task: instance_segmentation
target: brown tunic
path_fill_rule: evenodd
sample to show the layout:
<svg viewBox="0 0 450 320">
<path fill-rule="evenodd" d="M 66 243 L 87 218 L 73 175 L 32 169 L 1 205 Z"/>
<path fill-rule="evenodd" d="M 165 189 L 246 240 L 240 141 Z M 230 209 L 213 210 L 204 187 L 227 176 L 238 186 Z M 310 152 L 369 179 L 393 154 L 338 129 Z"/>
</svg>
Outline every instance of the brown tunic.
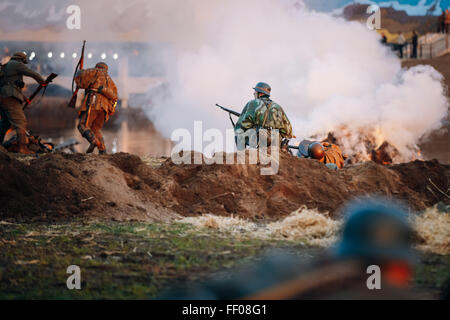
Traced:
<svg viewBox="0 0 450 320">
<path fill-rule="evenodd" d="M 84 111 L 90 110 L 103 110 L 106 115 L 106 121 L 115 111 L 115 105 L 118 98 L 117 89 L 115 84 L 105 69 L 99 68 L 92 68 L 78 71 L 75 77 L 75 81 L 78 87 L 85 90 L 85 96 L 82 102 L 81 108 L 79 110 L 79 114 Z M 98 91 L 102 86 L 102 89 L 100 93 Z"/>
</svg>

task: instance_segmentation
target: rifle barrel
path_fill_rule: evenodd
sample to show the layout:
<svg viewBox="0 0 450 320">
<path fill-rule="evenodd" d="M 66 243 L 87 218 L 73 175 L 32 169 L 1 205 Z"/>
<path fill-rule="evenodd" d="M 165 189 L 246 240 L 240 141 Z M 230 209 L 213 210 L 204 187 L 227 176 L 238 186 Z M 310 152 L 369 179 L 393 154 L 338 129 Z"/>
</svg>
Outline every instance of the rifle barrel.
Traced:
<svg viewBox="0 0 450 320">
<path fill-rule="evenodd" d="M 238 117 L 241 115 L 241 114 L 235 111 L 224 107 L 218 104 L 215 105 L 217 106 L 223 110 Z"/>
<path fill-rule="evenodd" d="M 43 87 L 44 86 L 40 85 L 38 87 L 33 93 L 27 101 L 26 100 L 23 106 L 23 110 L 25 110 L 25 109 L 31 102 L 41 90 Z M 52 73 L 46 78 L 45 82 L 47 85 L 55 79 L 58 75 L 54 73 Z"/>
</svg>

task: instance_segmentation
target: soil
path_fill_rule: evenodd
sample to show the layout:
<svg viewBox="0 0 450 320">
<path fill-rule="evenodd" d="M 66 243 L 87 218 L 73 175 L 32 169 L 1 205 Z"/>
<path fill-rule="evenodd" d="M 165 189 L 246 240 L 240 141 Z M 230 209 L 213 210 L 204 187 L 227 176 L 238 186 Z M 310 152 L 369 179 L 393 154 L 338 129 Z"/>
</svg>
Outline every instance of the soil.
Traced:
<svg viewBox="0 0 450 320">
<path fill-rule="evenodd" d="M 450 165 L 444 165 L 436 161 L 422 161 L 386 166 L 368 162 L 352 165 L 338 171 L 329 170 L 326 166 L 314 160 L 297 158 L 281 152 L 278 175 L 260 175 L 261 165 L 175 164 L 169 159 L 161 159 L 162 166 L 149 166 L 136 156 L 124 153 L 111 155 L 49 154 L 36 158 L 29 157 L 20 161 L 8 154 L 0 152 L 0 173 L 2 180 L 0 187 L 0 219 L 23 221 L 69 220 L 75 217 L 104 220 L 138 220 L 142 221 L 169 220 L 182 216 L 193 216 L 206 213 L 221 215 L 233 215 L 253 219 L 275 220 L 288 215 L 303 205 L 323 212 L 328 211 L 332 217 L 338 217 L 340 207 L 348 200 L 357 195 L 377 194 L 403 199 L 412 210 L 422 210 L 439 202 L 450 203 L 445 193 L 449 187 Z"/>
</svg>

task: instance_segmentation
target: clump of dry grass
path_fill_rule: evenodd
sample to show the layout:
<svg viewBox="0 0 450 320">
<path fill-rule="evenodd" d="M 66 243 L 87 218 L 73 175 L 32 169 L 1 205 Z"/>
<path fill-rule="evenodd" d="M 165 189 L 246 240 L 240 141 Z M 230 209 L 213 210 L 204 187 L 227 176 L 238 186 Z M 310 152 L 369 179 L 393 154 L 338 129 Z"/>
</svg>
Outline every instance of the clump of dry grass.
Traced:
<svg viewBox="0 0 450 320">
<path fill-rule="evenodd" d="M 270 223 L 267 227 L 270 231 L 271 235 L 275 237 L 282 237 L 289 240 L 302 240 L 311 245 L 328 246 L 336 242 L 341 223 L 330 218 L 327 213 L 321 213 L 316 210 L 308 209 L 305 207 L 301 207 L 287 217 L 280 221 Z"/>
<path fill-rule="evenodd" d="M 167 159 L 167 157 L 156 157 L 146 156 L 142 156 L 141 159 L 144 163 L 151 167 L 156 168 L 160 167 Z"/>
<path fill-rule="evenodd" d="M 282 220 L 266 224 L 257 224 L 248 220 L 236 217 L 225 217 L 209 214 L 198 217 L 189 217 L 181 219 L 180 222 L 194 225 L 197 229 L 208 228 L 230 233 L 244 237 L 248 237 L 264 239 L 270 238 L 304 242 L 310 245 L 324 246 L 328 246 L 335 243 L 340 226 L 340 222 L 332 220 L 327 214 L 321 213 L 313 209 L 308 209 L 305 207 L 301 207 Z"/>
<path fill-rule="evenodd" d="M 415 230 L 420 242 L 417 246 L 419 250 L 429 251 L 444 255 L 450 254 L 450 213 L 439 211 L 436 205 L 435 206 L 426 210 L 421 214 L 416 216 L 413 221 Z"/>
<path fill-rule="evenodd" d="M 243 237 L 266 239 L 270 238 L 275 239 L 281 239 L 293 241 L 301 241 L 307 244 L 312 245 L 328 247 L 337 241 L 342 222 L 331 219 L 327 213 L 321 213 L 314 209 L 309 209 L 302 207 L 280 221 L 264 224 L 259 224 L 237 217 L 226 217 L 209 214 L 198 217 L 189 217 L 181 219 L 180 222 L 194 225 L 197 230 L 202 228 L 215 229 L 219 231 L 230 233 L 236 236 Z M 412 222 L 419 240 L 417 246 L 418 250 L 429 251 L 444 255 L 450 254 L 450 213 L 443 212 L 438 210 L 437 206 L 428 209 L 423 213 L 414 217 Z"/>
</svg>

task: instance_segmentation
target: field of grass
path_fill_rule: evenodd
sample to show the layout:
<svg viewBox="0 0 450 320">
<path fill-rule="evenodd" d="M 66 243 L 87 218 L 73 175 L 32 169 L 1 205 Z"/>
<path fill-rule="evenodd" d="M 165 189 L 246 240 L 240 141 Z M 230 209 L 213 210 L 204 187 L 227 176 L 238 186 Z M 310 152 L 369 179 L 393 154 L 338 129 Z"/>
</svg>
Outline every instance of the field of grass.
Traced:
<svg viewBox="0 0 450 320">
<path fill-rule="evenodd" d="M 94 223 L 72 222 L 65 224 L 44 225 L 40 224 L 12 224 L 0 221 L 0 299 L 143 299 L 156 297 L 164 289 L 179 285 L 188 280 L 198 280 L 215 272 L 228 270 L 244 263 L 256 260 L 269 249 L 281 248 L 293 254 L 309 257 L 319 255 L 325 249 L 306 247 L 302 243 L 295 242 L 241 238 L 206 229 L 200 232 L 191 232 L 191 225 L 178 223 L 156 223 L 120 222 Z M 423 255 L 423 262 L 418 268 L 416 284 L 419 288 L 438 292 L 450 274 L 448 267 L 450 263 L 449 256 L 430 255 Z M 71 275 L 66 273 L 68 265 L 78 265 L 81 269 L 81 290 L 69 290 L 66 285 L 66 280 Z"/>
</svg>

